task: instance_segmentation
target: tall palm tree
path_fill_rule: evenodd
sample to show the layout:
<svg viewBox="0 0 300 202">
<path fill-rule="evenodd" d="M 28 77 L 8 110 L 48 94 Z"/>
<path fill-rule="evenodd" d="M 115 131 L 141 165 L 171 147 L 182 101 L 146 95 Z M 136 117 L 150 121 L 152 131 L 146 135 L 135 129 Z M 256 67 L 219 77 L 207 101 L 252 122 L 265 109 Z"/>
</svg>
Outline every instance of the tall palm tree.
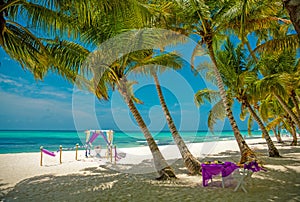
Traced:
<svg viewBox="0 0 300 202">
<path fill-rule="evenodd" d="M 216 59 L 215 54 L 215 50 L 217 46 L 218 42 L 218 37 L 220 37 L 221 33 L 224 29 L 222 22 L 227 18 L 223 18 L 225 14 L 233 4 L 229 2 L 225 3 L 221 2 L 198 0 L 193 0 L 185 1 L 183 0 L 178 2 L 182 9 L 183 14 L 187 19 L 191 19 L 189 23 L 192 34 L 195 34 L 202 38 L 198 42 L 198 46 L 204 45 L 207 50 L 213 65 L 213 69 L 219 91 L 224 107 L 227 116 L 231 125 L 234 135 L 239 147 L 241 154 L 241 158 L 240 162 L 243 163 L 247 161 L 252 158 L 257 158 L 253 152 L 249 147 L 243 138 L 238 127 L 232 112 L 227 96 L 221 74 L 218 69 L 219 65 Z M 195 48 L 194 52 L 196 52 L 198 47 Z"/>
<path fill-rule="evenodd" d="M 242 105 L 242 109 L 245 108 L 250 112 L 252 118 L 257 122 L 263 133 L 268 146 L 269 157 L 278 157 L 280 156 L 278 151 L 270 137 L 268 132 L 259 116 L 255 111 L 251 103 L 256 104 L 258 100 L 256 96 L 252 96 L 250 92 L 251 85 L 253 81 L 257 80 L 257 75 L 253 72 L 250 71 L 249 66 L 246 62 L 245 54 L 239 45 L 236 50 L 232 44 L 228 39 L 224 46 L 224 50 L 217 52 L 216 56 L 219 66 L 219 70 L 222 76 L 224 82 L 227 88 L 227 92 L 233 97 L 237 99 Z M 200 100 L 197 97 L 196 100 Z"/>
<path fill-rule="evenodd" d="M 181 154 L 186 167 L 191 174 L 199 174 L 201 171 L 201 166 L 199 161 L 192 155 L 181 136 L 180 135 L 175 125 L 171 115 L 166 104 L 160 85 L 157 74 L 153 71 L 152 75 L 154 79 L 161 106 L 163 110 L 170 130 L 173 138 L 178 147 Z"/>
<path fill-rule="evenodd" d="M 199 174 L 201 170 L 201 166 L 199 161 L 192 155 L 178 131 L 171 115 L 167 106 L 160 84 L 158 77 L 157 72 L 161 73 L 171 68 L 175 70 L 181 68 L 183 62 L 181 58 L 175 53 L 169 53 L 167 54 L 163 54 L 156 56 L 151 59 L 147 59 L 146 61 L 141 62 L 141 64 L 145 65 L 145 68 L 138 68 L 137 71 L 144 73 L 149 74 L 153 77 L 161 106 L 163 110 L 167 123 L 173 138 L 180 152 L 183 159 L 185 165 L 190 174 Z M 150 64 L 153 67 L 146 66 Z"/>
<path fill-rule="evenodd" d="M 110 54 L 109 51 L 105 51 L 105 56 L 101 54 L 103 50 L 100 50 L 100 53 L 96 53 L 96 56 L 90 58 L 91 64 L 89 64 L 89 68 L 92 70 L 94 75 L 90 83 L 95 83 L 94 89 L 92 89 L 97 97 L 101 99 L 103 94 L 102 90 L 106 91 L 110 86 L 112 90 L 116 88 L 122 96 L 125 102 L 129 108 L 142 132 L 147 142 L 153 157 L 155 168 L 159 175 L 159 179 L 165 179 L 176 178 L 175 174 L 173 170 L 168 164 L 161 153 L 156 143 L 139 112 L 134 103 L 133 95 L 129 89 L 129 82 L 127 79 L 128 74 L 141 66 L 147 59 L 151 60 L 153 55 L 152 50 L 145 50 L 133 52 L 126 55 L 120 58 L 115 61 L 110 65 L 104 64 L 101 63 L 102 59 Z"/>
</svg>

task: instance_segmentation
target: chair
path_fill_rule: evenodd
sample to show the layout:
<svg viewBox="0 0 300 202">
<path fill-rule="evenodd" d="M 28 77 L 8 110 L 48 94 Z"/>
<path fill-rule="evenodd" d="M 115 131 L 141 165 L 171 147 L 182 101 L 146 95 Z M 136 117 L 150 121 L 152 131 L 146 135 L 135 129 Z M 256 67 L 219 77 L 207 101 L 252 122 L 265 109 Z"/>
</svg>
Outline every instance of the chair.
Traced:
<svg viewBox="0 0 300 202">
<path fill-rule="evenodd" d="M 235 192 L 240 189 L 242 189 L 246 194 L 247 192 L 247 191 L 245 187 L 246 181 L 251 178 L 254 172 L 258 172 L 262 170 L 265 171 L 267 170 L 261 167 L 260 167 L 256 161 L 252 161 L 252 162 L 243 165 L 243 168 L 240 168 L 237 173 L 236 172 L 233 176 L 238 180 L 238 183 L 234 190 L 234 192 Z"/>
</svg>

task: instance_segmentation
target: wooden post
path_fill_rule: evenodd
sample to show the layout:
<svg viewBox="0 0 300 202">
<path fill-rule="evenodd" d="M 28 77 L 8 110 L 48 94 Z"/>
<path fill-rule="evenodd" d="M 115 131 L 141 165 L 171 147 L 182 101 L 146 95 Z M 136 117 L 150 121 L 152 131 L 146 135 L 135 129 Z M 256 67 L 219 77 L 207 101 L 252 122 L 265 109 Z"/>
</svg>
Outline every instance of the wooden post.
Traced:
<svg viewBox="0 0 300 202">
<path fill-rule="evenodd" d="M 60 164 L 62 164 L 62 145 L 60 145 Z"/>
<path fill-rule="evenodd" d="M 78 148 L 79 144 L 77 142 L 76 147 L 76 151 L 75 160 L 78 160 Z"/>
<path fill-rule="evenodd" d="M 115 163 L 116 165 L 117 156 L 117 152 L 116 145 L 114 145 L 114 153 L 115 157 L 114 155 L 115 159 L 114 157 Z"/>
<path fill-rule="evenodd" d="M 106 157 L 108 161 L 109 158 L 109 145 L 107 143 L 107 148 Z"/>
<path fill-rule="evenodd" d="M 112 145 L 110 145 L 110 160 L 112 164 L 112 157 L 113 153 L 112 149 Z"/>
<path fill-rule="evenodd" d="M 43 152 L 42 153 L 43 146 L 41 146 L 40 149 L 40 154 L 41 152 L 40 159 L 40 166 L 42 166 Z"/>
</svg>

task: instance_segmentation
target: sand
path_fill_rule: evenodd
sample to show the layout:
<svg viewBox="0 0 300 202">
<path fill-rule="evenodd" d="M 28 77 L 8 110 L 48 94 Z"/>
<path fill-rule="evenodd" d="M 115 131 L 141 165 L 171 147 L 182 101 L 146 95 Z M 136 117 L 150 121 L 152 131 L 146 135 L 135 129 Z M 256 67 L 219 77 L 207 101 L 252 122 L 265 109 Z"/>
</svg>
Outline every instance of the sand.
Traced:
<svg viewBox="0 0 300 202">
<path fill-rule="evenodd" d="M 264 139 L 251 139 L 247 140 L 248 145 L 255 150 L 267 169 L 267 172 L 258 172 L 253 174 L 246 184 L 247 194 L 240 190 L 233 192 L 238 180 L 231 177 L 225 180 L 225 188 L 221 188 L 221 177 L 215 177 L 208 187 L 202 187 L 202 176 L 190 176 L 185 169 L 176 145 L 161 146 L 160 149 L 165 157 L 176 172 L 178 179 L 170 181 L 155 181 L 157 175 L 153 168 L 153 164 L 148 147 L 122 148 L 117 150 L 121 158 L 115 163 L 105 158 L 105 152 L 103 148 L 99 159 L 93 152 L 94 157 L 85 158 L 85 152 L 79 150 L 78 161 L 75 160 L 75 151 L 63 151 L 62 158 L 62 164 L 59 163 L 59 155 L 52 157 L 44 155 L 43 160 L 43 166 L 40 166 L 40 153 L 0 154 L 0 200 L 5 201 L 111 201 L 242 201 L 300 201 L 300 146 L 289 146 L 291 139 L 285 137 L 285 144 L 276 144 L 283 158 L 270 158 L 267 154 L 267 148 Z M 238 162 L 240 158 L 237 145 L 234 140 L 217 142 L 195 143 L 188 145 L 191 152 L 201 161 L 214 160 Z"/>
</svg>

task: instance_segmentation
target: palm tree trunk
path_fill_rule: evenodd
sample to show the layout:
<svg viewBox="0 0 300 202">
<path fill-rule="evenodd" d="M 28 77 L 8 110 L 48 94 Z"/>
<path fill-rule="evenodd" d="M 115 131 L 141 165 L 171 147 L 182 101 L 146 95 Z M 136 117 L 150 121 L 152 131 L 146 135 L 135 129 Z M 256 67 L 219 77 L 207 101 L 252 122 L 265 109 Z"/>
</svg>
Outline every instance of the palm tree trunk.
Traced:
<svg viewBox="0 0 300 202">
<path fill-rule="evenodd" d="M 160 177 L 156 179 L 166 180 L 164 179 L 176 178 L 175 174 L 173 170 L 167 163 L 160 151 L 156 143 L 146 125 L 131 98 L 128 93 L 126 83 L 126 78 L 124 78 L 119 82 L 118 86 L 118 90 L 123 97 L 130 110 L 139 126 L 145 137 L 153 157 L 155 168 L 160 176 Z"/>
<path fill-rule="evenodd" d="M 241 156 L 240 163 L 244 163 L 248 161 L 253 161 L 251 160 L 256 159 L 256 155 L 254 153 L 249 147 L 243 138 L 237 125 L 233 115 L 232 111 L 228 102 L 226 93 L 220 72 L 218 71 L 216 58 L 215 57 L 212 44 L 212 41 L 206 41 L 210 57 L 213 63 L 213 69 L 216 77 L 217 83 L 224 106 L 226 113 L 232 128 L 241 153 Z"/>
<path fill-rule="evenodd" d="M 157 75 L 154 71 L 152 75 L 154 79 L 161 106 L 164 112 L 167 122 L 173 138 L 180 152 L 186 167 L 188 171 L 192 174 L 200 174 L 201 170 L 201 166 L 199 161 L 192 155 L 182 138 L 179 133 L 175 125 L 167 106 L 161 89 Z"/>
<path fill-rule="evenodd" d="M 292 90 L 291 97 L 293 103 L 296 109 L 298 120 L 300 120 L 300 112 L 299 105 L 296 98 L 296 94 L 294 90 Z"/>
<path fill-rule="evenodd" d="M 272 139 L 270 138 L 269 134 L 260 118 L 258 116 L 253 109 L 247 100 L 244 100 L 244 103 L 248 109 L 251 114 L 258 124 L 264 135 L 264 137 L 268 146 L 268 150 L 270 158 L 271 157 L 280 157 L 279 151 L 277 149 L 273 143 Z"/>
<path fill-rule="evenodd" d="M 283 143 L 283 142 L 279 133 L 278 134 L 276 128 L 272 127 L 272 130 L 276 138 L 278 143 Z"/>
<path fill-rule="evenodd" d="M 297 146 L 297 134 L 293 121 L 290 116 L 287 118 L 287 122 L 290 127 L 290 133 L 292 134 L 293 140 L 291 144 L 291 146 Z"/>
<path fill-rule="evenodd" d="M 283 0 L 283 4 L 286 9 L 288 12 L 290 16 L 290 18 L 297 33 L 300 35 L 300 1 L 298 0 Z"/>
<path fill-rule="evenodd" d="M 276 98 L 279 102 L 283 108 L 292 119 L 296 124 L 299 129 L 300 129 L 300 122 L 296 115 L 294 113 L 285 102 L 282 98 L 282 97 L 278 95 L 278 94 L 274 92 L 275 93 L 273 93 Z"/>
<path fill-rule="evenodd" d="M 245 43 L 246 43 L 248 50 L 250 53 L 252 57 L 255 61 L 257 64 L 258 62 L 258 60 L 253 51 L 250 45 L 250 43 L 248 39 L 247 39 Z"/>
</svg>

